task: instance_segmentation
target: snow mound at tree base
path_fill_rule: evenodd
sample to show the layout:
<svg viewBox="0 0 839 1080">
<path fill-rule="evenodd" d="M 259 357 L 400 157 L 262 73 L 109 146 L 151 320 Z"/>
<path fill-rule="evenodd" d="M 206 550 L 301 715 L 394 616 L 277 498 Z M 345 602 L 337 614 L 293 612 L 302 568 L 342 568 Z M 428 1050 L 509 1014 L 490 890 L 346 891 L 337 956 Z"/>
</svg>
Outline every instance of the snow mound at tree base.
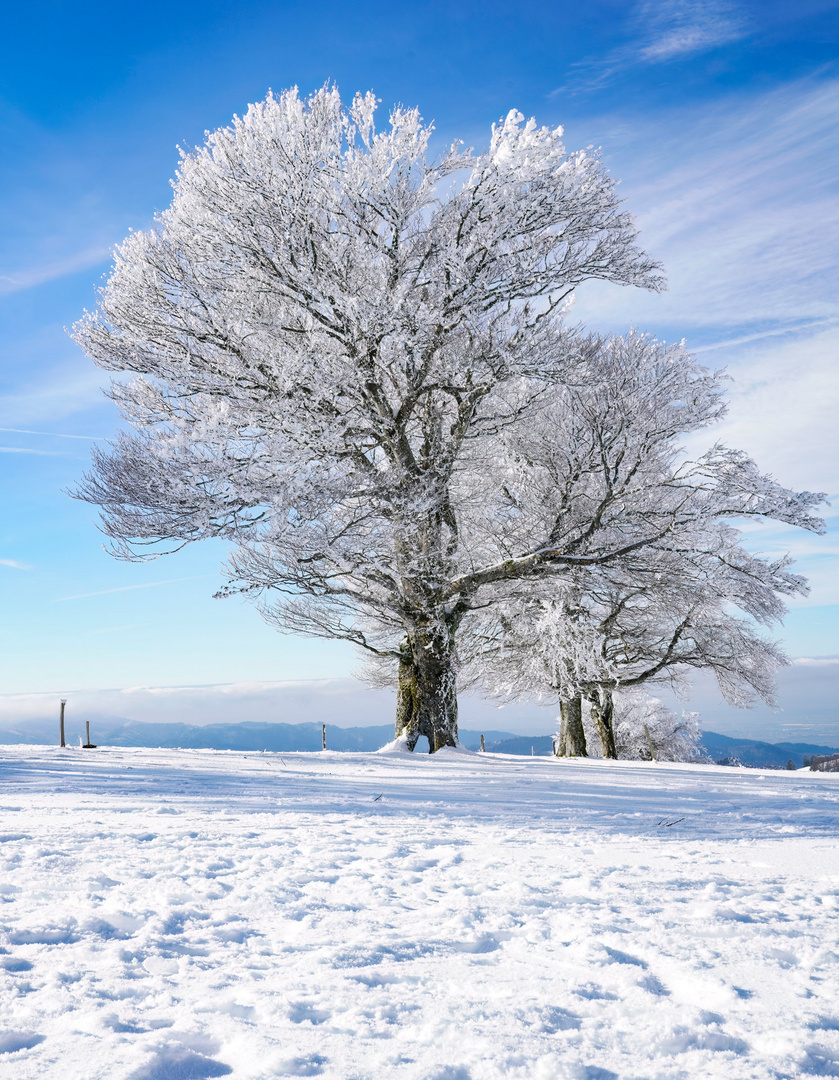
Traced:
<svg viewBox="0 0 839 1080">
<path fill-rule="evenodd" d="M 428 756 L 418 749 L 411 752 L 408 747 L 408 741 L 406 736 L 401 736 L 380 748 L 376 753 L 380 754 L 403 753 L 413 756 Z M 443 761 L 452 755 L 461 756 L 473 756 L 476 752 L 467 748 L 461 744 L 455 747 L 444 747 L 437 751 L 435 756 L 440 756 Z"/>
</svg>

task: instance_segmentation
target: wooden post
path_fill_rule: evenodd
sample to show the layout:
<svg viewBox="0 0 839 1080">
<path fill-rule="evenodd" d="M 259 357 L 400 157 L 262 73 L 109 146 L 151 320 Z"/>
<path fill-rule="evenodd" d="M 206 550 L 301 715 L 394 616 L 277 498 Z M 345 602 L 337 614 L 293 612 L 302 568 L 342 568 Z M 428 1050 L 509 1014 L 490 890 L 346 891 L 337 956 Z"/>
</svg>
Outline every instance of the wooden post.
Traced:
<svg viewBox="0 0 839 1080">
<path fill-rule="evenodd" d="M 90 722 L 86 720 L 86 742 L 82 748 L 96 748 L 96 746 L 91 743 L 90 734 Z"/>
<path fill-rule="evenodd" d="M 326 726 L 324 723 L 322 726 L 322 750 L 326 750 L 327 745 L 326 740 Z"/>
<path fill-rule="evenodd" d="M 66 746 L 65 739 L 65 723 L 64 725 L 65 713 L 66 699 L 61 699 L 60 706 L 60 747 L 64 748 Z"/>
<path fill-rule="evenodd" d="M 650 755 L 650 760 L 655 761 L 654 747 L 647 724 L 644 724 L 644 730 L 647 743 Z"/>
<path fill-rule="evenodd" d="M 481 734 L 480 739 L 480 749 L 482 753 L 485 752 L 485 743 L 484 734 Z"/>
<path fill-rule="evenodd" d="M 532 744 L 531 749 L 532 756 L 535 756 L 535 750 Z"/>
</svg>

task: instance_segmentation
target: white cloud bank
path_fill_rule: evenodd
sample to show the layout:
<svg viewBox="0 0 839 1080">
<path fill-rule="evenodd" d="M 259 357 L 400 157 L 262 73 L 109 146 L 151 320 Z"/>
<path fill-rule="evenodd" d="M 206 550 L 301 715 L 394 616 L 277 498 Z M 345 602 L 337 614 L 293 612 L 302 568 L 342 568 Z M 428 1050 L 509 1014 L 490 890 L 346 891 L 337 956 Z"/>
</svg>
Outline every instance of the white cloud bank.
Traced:
<svg viewBox="0 0 839 1080">
<path fill-rule="evenodd" d="M 392 724 L 396 700 L 392 691 L 371 690 L 358 680 L 338 679 L 267 682 L 243 682 L 210 685 L 108 689 L 57 690 L 52 693 L 0 695 L 0 724 L 18 723 L 57 717 L 61 697 L 68 699 L 68 708 L 77 716 L 119 717 L 135 721 L 196 724 L 227 723 L 246 721 L 284 723 L 316 722 L 346 727 Z M 533 705 L 510 706 L 500 709 L 492 703 L 463 696 L 461 708 L 461 726 L 549 734 L 553 729 L 556 708 Z"/>
<path fill-rule="evenodd" d="M 248 682 L 209 685 L 68 690 L 43 693 L 0 695 L 0 727 L 53 719 L 57 722 L 60 698 L 68 699 L 67 712 L 75 719 L 116 718 L 144 722 L 204 724 L 249 721 L 283 723 L 326 723 L 343 727 L 386 725 L 393 722 L 395 700 L 393 692 L 372 690 L 359 681 L 348 678 L 306 681 Z M 839 658 L 800 660 L 780 675 L 778 711 L 761 706 L 751 710 L 731 709 L 723 703 L 711 677 L 700 676 L 688 707 L 700 710 L 702 726 L 722 733 L 772 741 L 808 741 L 839 745 L 839 721 L 834 704 L 839 696 Z M 493 703 L 465 694 L 460 698 L 460 726 L 470 730 L 498 730 L 531 735 L 548 734 L 555 730 L 557 709 L 553 704 L 513 704 L 500 709 Z M 666 690 L 650 690 L 666 698 Z"/>
</svg>

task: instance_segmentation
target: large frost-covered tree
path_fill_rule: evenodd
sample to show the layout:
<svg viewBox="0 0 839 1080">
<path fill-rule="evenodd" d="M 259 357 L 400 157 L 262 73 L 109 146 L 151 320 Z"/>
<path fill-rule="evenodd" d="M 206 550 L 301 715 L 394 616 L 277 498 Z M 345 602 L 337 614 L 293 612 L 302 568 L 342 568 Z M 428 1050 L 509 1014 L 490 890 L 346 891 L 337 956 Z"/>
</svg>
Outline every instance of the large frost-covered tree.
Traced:
<svg viewBox="0 0 839 1080">
<path fill-rule="evenodd" d="M 772 487 L 753 491 L 741 459 L 720 453 L 707 459 L 700 475 L 613 497 L 607 489 L 577 495 L 548 464 L 509 452 L 530 431 L 562 457 L 561 435 L 545 428 L 573 385 L 584 383 L 603 346 L 566 327 L 562 312 L 575 287 L 589 278 L 659 289 L 658 267 L 638 249 L 635 232 L 596 153 L 565 153 L 560 130 L 541 129 L 515 112 L 493 129 L 489 148 L 477 155 L 454 146 L 435 160 L 428 154 L 430 131 L 415 110 L 396 108 L 383 131 L 374 130 L 375 99 L 368 93 L 344 107 L 336 89 L 326 87 L 303 101 L 295 90 L 267 98 L 180 160 L 172 204 L 147 231 L 133 233 L 121 246 L 98 308 L 77 325 L 74 335 L 97 364 L 122 374 L 111 392 L 133 429 L 95 459 L 79 495 L 103 507 L 103 528 L 122 558 L 147 558 L 209 536 L 231 541 L 228 588 L 257 596 L 266 617 L 283 630 L 349 640 L 398 670 L 397 726 L 412 747 L 424 733 L 432 751 L 457 742 L 456 639 L 464 616 L 475 607 L 504 601 L 512 582 L 556 581 L 564 571 L 613 563 L 691 520 L 704 498 L 796 521 L 807 516 L 808 503 Z M 517 495 L 513 474 L 530 475 Z"/>
</svg>

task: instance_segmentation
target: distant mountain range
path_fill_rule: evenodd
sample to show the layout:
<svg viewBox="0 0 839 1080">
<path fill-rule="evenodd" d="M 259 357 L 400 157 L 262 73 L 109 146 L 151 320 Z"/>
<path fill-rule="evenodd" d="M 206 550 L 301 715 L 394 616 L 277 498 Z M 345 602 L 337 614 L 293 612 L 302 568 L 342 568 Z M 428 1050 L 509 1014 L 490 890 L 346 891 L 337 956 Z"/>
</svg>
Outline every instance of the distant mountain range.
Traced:
<svg viewBox="0 0 839 1080">
<path fill-rule="evenodd" d="M 171 748 L 287 752 L 321 750 L 322 726 L 316 723 L 295 724 L 247 722 L 198 726 L 181 723 L 143 723 L 113 717 L 91 719 L 91 740 L 101 746 Z M 785 768 L 790 760 L 797 767 L 814 754 L 839 753 L 839 748 L 807 743 L 773 743 L 730 737 L 705 730 L 703 734 L 703 748 L 709 760 L 753 767 Z M 374 751 L 393 738 L 392 725 L 344 728 L 327 724 L 327 749 L 341 751 Z M 547 756 L 552 753 L 552 736 L 522 736 L 502 731 L 484 730 L 487 751 L 507 754 Z M 57 742 L 58 732 L 55 720 L 0 727 L 0 744 L 51 744 Z M 481 731 L 461 730 L 461 741 L 468 749 L 479 750 Z M 67 723 L 66 739 L 69 744 L 76 745 L 84 735 L 82 723 Z"/>
<path fill-rule="evenodd" d="M 804 759 L 816 754 L 828 754 L 839 753 L 838 748 L 802 743 L 785 743 L 775 744 L 754 740 L 730 737 L 705 730 L 702 734 L 702 745 L 706 758 L 719 763 L 736 764 L 758 768 L 786 768 L 790 760 L 798 768 L 803 766 Z M 499 753 L 544 756 L 552 754 L 552 738 L 548 736 L 509 736 L 504 740 L 491 743 L 487 740 L 487 750 Z"/>
<path fill-rule="evenodd" d="M 777 768 L 785 768 L 790 760 L 797 767 L 804 765 L 804 758 L 811 758 L 814 754 L 827 755 L 839 753 L 839 748 L 815 744 L 782 742 L 776 744 L 727 736 L 708 731 L 703 731 L 703 745 L 710 758 L 716 761 L 736 761 L 748 767 Z"/>
<path fill-rule="evenodd" d="M 146 723 L 117 718 L 91 718 L 91 741 L 101 746 L 178 748 L 284 752 L 319 751 L 322 747 L 322 725 L 318 723 L 300 723 L 296 724 L 248 722 L 199 726 L 182 723 Z M 341 751 L 375 751 L 393 739 L 393 725 L 345 728 L 326 724 L 327 749 Z M 49 745 L 58 742 L 58 722 L 51 720 L 0 726 L 0 743 Z M 66 743 L 76 745 L 86 736 L 83 722 L 68 722 L 65 731 Z M 511 732 L 488 730 L 483 732 L 487 747 L 517 738 Z M 482 732 L 460 730 L 461 741 L 467 748 L 478 750 Z"/>
</svg>

